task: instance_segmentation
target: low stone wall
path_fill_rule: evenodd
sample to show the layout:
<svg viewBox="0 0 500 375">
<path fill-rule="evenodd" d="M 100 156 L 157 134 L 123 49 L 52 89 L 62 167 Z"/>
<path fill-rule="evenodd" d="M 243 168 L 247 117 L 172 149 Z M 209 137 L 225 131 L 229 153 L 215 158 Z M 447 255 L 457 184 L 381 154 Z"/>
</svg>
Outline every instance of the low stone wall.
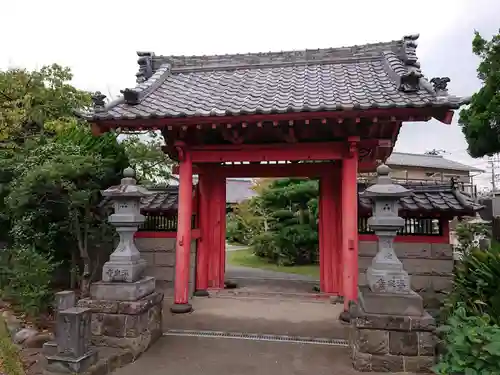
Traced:
<svg viewBox="0 0 500 375">
<path fill-rule="evenodd" d="M 148 266 L 144 276 L 154 276 L 160 285 L 164 284 L 168 287 L 173 287 L 175 278 L 175 250 L 176 238 L 171 238 L 135 237 L 135 243 L 140 252 L 142 257 L 146 260 Z M 197 243 L 195 239 L 191 244 L 190 269 L 189 291 L 191 295 L 194 293 L 195 283 L 196 249 Z"/>
<path fill-rule="evenodd" d="M 405 269 L 409 274 L 411 278 L 411 285 L 412 289 L 420 294 L 424 299 L 424 306 L 431 309 L 439 307 L 439 303 L 444 297 L 446 292 L 451 289 L 452 281 L 452 275 L 454 263 L 452 246 L 450 244 L 408 243 L 396 242 L 394 246 L 396 254 L 403 264 Z M 373 241 L 360 241 L 359 246 L 359 285 L 366 285 L 366 277 L 365 272 L 371 262 L 377 251 L 377 243 Z"/>
</svg>

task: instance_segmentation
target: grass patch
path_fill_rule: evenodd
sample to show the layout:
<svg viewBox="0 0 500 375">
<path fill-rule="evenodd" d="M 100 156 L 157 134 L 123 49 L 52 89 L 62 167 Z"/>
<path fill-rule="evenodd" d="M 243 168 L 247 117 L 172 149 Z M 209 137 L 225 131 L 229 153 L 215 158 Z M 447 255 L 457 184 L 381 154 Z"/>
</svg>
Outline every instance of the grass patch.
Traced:
<svg viewBox="0 0 500 375">
<path fill-rule="evenodd" d="M 25 375 L 25 373 L 20 359 L 18 350 L 16 346 L 12 343 L 10 336 L 6 328 L 4 320 L 0 316 L 0 373 L 11 375 Z"/>
<path fill-rule="evenodd" d="M 244 250 L 239 250 L 227 252 L 227 260 L 228 264 L 236 266 L 241 266 L 285 273 L 304 275 L 319 279 L 319 265 L 282 266 L 280 266 L 270 263 L 263 259 L 254 255 L 251 249 L 246 249 Z"/>
</svg>

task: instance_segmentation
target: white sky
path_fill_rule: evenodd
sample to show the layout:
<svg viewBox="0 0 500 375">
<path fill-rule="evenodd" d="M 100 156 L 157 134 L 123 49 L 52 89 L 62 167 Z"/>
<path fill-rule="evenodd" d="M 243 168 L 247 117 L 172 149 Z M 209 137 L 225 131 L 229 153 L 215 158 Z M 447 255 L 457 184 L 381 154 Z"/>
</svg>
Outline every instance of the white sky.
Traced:
<svg viewBox="0 0 500 375">
<path fill-rule="evenodd" d="M 12 66 L 36 68 L 55 62 L 70 67 L 74 74 L 74 86 L 93 91 L 99 90 L 111 97 L 117 96 L 120 89 L 135 86 L 136 50 L 153 51 L 157 54 L 210 54 L 335 47 L 400 39 L 404 34 L 419 33 L 420 37 L 417 52 L 424 73 L 430 78 L 434 76 L 447 76 L 451 77 L 450 92 L 457 95 L 469 95 L 479 88 L 476 71 L 478 61 L 472 53 L 471 44 L 474 28 L 488 37 L 500 28 L 500 0 L 429 0 L 407 1 L 383 0 L 325 0 L 291 1 L 277 0 L 229 1 L 225 0 L 143 1 L 91 0 L 81 1 L 43 0 L 3 0 L 0 6 L 0 70 Z M 409 123 L 404 125 L 396 146 L 396 151 L 421 153 L 431 149 L 444 149 L 448 151 L 447 158 L 484 169 L 488 168 L 485 160 L 471 159 L 466 152 L 466 143 L 457 122 L 457 113 L 452 126 L 433 121 L 426 123 Z M 479 176 L 477 182 L 483 185 L 490 179 L 489 173 Z"/>
</svg>

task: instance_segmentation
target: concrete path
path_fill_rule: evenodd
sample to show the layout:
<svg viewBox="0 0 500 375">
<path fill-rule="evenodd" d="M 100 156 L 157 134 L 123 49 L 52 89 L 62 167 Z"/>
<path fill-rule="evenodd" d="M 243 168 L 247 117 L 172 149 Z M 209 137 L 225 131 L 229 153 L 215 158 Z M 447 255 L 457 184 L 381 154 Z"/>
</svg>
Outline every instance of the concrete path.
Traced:
<svg viewBox="0 0 500 375">
<path fill-rule="evenodd" d="M 283 343 L 244 340 L 229 338 L 176 337 L 168 336 L 162 338 L 148 351 L 141 356 L 136 362 L 115 371 L 113 375 L 135 375 L 139 374 L 156 375 L 289 375 L 307 375 L 311 374 L 320 375 L 353 375 L 364 374 L 353 370 L 349 358 L 347 349 L 323 345 Z M 375 372 L 371 375 L 383 375 Z"/>
<path fill-rule="evenodd" d="M 164 302 L 163 319 L 163 327 L 164 331 L 172 329 L 214 331 L 269 334 L 336 339 L 348 339 L 348 327 L 339 321 L 338 317 L 343 309 L 343 305 L 330 303 L 329 299 L 317 300 L 311 298 L 307 299 L 285 299 L 278 296 L 264 297 L 259 298 L 251 296 L 249 297 L 197 297 L 192 299 L 193 312 L 189 314 L 171 314 L 169 310 L 172 300 L 167 298 Z"/>
</svg>

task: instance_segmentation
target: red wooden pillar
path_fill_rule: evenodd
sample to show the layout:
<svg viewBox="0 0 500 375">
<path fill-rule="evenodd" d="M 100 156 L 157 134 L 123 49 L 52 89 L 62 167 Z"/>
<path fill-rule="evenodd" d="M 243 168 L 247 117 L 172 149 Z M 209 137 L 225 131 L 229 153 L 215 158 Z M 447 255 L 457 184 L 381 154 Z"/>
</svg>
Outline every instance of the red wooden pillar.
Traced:
<svg viewBox="0 0 500 375">
<path fill-rule="evenodd" d="M 199 220 L 200 238 L 198 242 L 196 265 L 196 285 L 195 296 L 208 296 L 209 276 L 208 277 L 209 261 L 209 253 L 211 245 L 210 240 L 211 236 L 210 227 L 210 214 L 209 205 L 211 194 L 210 175 L 202 172 L 199 176 L 198 187 L 199 196 L 198 197 L 198 205 L 199 209 L 198 214 Z"/>
<path fill-rule="evenodd" d="M 330 170 L 320 178 L 319 220 L 319 240 L 320 262 L 320 287 L 323 292 L 331 294 L 338 293 L 338 286 L 336 278 L 336 270 L 338 261 L 336 245 L 336 223 L 337 219 L 336 215 L 335 196 L 337 186 L 335 186 L 336 174 L 336 170 Z"/>
<path fill-rule="evenodd" d="M 225 176 L 221 176 L 219 184 L 220 184 L 220 199 L 219 203 L 220 217 L 220 239 L 219 248 L 220 254 L 219 258 L 220 266 L 220 277 L 219 284 L 223 289 L 225 285 L 225 277 L 226 255 L 226 180 Z"/>
<path fill-rule="evenodd" d="M 225 258 L 221 258 L 225 255 L 225 177 L 214 171 L 212 175 L 212 193 L 210 205 L 209 215 L 212 222 L 211 229 L 211 240 L 209 274 L 209 286 L 213 288 L 220 289 L 224 287 L 224 270 Z"/>
<path fill-rule="evenodd" d="M 340 232 L 338 226 L 340 221 L 339 212 L 340 168 L 337 163 L 321 178 L 320 186 L 320 259 L 324 264 L 320 269 L 323 273 L 323 292 L 331 294 L 339 294 L 339 279 L 338 275 L 341 270 L 339 266 L 340 260 L 340 249 L 339 236 Z"/>
<path fill-rule="evenodd" d="M 192 310 L 189 300 L 190 249 L 191 247 L 191 228 L 192 212 L 193 194 L 192 171 L 192 162 L 190 152 L 184 144 L 180 144 L 176 146 L 179 158 L 179 194 L 177 235 L 176 242 L 174 301 L 174 305 L 170 308 L 173 313 L 186 313 Z"/>
<path fill-rule="evenodd" d="M 342 225 L 342 167 L 341 162 L 336 162 L 335 168 L 334 189 L 334 207 L 335 225 L 332 229 L 335 233 L 335 245 L 334 267 L 335 281 L 337 286 L 337 290 L 340 295 L 344 296 L 343 287 L 343 269 L 342 250 L 343 246 Z"/>
<path fill-rule="evenodd" d="M 343 273 L 344 310 L 348 311 L 349 301 L 357 301 L 358 275 L 358 201 L 357 180 L 358 160 L 357 141 L 360 139 L 351 138 L 349 141 L 349 156 L 342 161 L 342 251 Z"/>
<path fill-rule="evenodd" d="M 319 221 L 318 225 L 319 243 L 319 253 L 320 275 L 320 290 L 326 293 L 328 288 L 327 286 L 328 282 L 327 280 L 329 276 L 327 276 L 331 273 L 329 256 L 328 252 L 326 236 L 325 219 L 326 211 L 327 213 L 325 198 L 326 192 L 325 179 L 327 178 L 327 174 L 320 176 L 319 181 L 319 196 L 318 209 Z"/>
</svg>

